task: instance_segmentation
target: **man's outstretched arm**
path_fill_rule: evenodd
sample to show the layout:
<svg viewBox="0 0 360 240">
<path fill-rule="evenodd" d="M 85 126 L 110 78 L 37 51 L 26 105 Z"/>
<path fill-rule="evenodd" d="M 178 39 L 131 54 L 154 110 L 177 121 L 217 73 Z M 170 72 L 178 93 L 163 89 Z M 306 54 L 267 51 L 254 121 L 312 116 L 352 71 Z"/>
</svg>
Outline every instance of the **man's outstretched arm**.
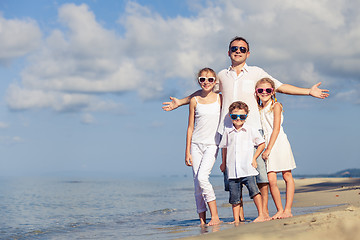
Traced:
<svg viewBox="0 0 360 240">
<path fill-rule="evenodd" d="M 323 99 L 329 96 L 329 90 L 325 89 L 320 89 L 319 87 L 321 84 L 321 82 L 320 82 L 310 87 L 312 88 L 302 88 L 298 87 L 288 84 L 283 84 L 278 88 L 275 90 L 278 92 L 286 94 L 295 95 L 310 95 L 317 98 Z"/>
</svg>

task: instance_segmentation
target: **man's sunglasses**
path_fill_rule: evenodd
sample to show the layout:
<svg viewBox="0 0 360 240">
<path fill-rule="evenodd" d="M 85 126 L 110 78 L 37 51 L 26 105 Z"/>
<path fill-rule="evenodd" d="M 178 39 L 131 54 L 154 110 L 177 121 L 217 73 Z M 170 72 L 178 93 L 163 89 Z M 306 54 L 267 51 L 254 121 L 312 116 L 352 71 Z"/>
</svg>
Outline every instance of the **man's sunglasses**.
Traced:
<svg viewBox="0 0 360 240">
<path fill-rule="evenodd" d="M 230 48 L 231 52 L 235 52 L 239 49 L 241 53 L 246 53 L 247 49 L 244 47 L 233 46 Z"/>
<path fill-rule="evenodd" d="M 247 116 L 246 114 L 239 114 L 241 115 L 235 114 L 230 114 L 231 119 L 233 120 L 237 120 L 239 118 L 240 120 L 244 120 L 248 117 Z"/>
<path fill-rule="evenodd" d="M 275 90 L 272 88 L 258 88 L 257 87 L 256 92 L 260 94 L 264 92 L 264 91 L 269 94 L 270 94 Z"/>
<path fill-rule="evenodd" d="M 198 80 L 200 83 L 204 83 L 206 80 L 210 83 L 216 82 L 214 81 L 216 80 L 215 77 L 199 77 Z"/>
</svg>

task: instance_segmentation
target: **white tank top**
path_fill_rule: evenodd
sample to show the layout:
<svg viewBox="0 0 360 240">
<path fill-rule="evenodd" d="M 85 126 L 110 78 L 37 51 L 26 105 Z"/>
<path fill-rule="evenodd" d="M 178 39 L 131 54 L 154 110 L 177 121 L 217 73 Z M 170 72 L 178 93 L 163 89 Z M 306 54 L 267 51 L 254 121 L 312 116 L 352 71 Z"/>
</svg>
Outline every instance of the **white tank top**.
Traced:
<svg viewBox="0 0 360 240">
<path fill-rule="evenodd" d="M 219 94 L 216 101 L 216 102 L 208 104 L 200 104 L 195 96 L 195 99 L 197 103 L 195 110 L 195 118 L 194 129 L 192 137 L 192 142 L 197 143 L 213 145 L 218 145 L 220 140 L 220 135 L 216 132 L 219 124 L 220 114 L 221 107 L 219 103 Z"/>
</svg>

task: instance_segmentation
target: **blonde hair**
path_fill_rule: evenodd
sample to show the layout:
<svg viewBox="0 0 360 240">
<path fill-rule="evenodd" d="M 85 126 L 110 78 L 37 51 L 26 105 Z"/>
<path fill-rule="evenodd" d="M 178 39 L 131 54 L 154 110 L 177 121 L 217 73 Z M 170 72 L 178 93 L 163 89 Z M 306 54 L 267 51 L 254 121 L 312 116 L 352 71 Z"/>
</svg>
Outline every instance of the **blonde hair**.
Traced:
<svg viewBox="0 0 360 240">
<path fill-rule="evenodd" d="M 215 78 L 216 82 L 217 81 L 217 77 L 216 72 L 212 69 L 207 67 L 202 69 L 198 72 L 197 77 L 197 78 L 200 77 L 203 72 L 207 73 L 211 73 Z"/>
<path fill-rule="evenodd" d="M 273 89 L 273 92 L 271 98 L 272 102 L 271 103 L 270 111 L 274 110 L 273 109 L 274 104 L 277 102 L 275 87 L 275 83 L 269 78 L 262 78 L 256 83 L 255 88 L 255 92 L 256 90 L 260 84 L 267 83 L 269 83 Z M 256 91 L 255 93 L 258 105 L 258 108 L 261 109 L 261 102 L 260 98 L 256 95 Z M 280 102 L 280 104 L 282 108 L 282 104 Z"/>
</svg>

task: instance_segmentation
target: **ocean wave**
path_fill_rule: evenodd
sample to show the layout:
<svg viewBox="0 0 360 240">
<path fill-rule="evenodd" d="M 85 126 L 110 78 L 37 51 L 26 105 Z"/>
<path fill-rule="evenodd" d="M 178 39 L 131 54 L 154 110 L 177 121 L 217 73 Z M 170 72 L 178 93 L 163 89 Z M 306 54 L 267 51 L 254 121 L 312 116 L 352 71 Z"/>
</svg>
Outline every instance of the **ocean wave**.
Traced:
<svg viewBox="0 0 360 240">
<path fill-rule="evenodd" d="M 172 213 L 177 211 L 177 209 L 165 208 L 166 209 L 155 210 L 147 213 L 150 215 L 165 214 L 167 214 Z"/>
</svg>

